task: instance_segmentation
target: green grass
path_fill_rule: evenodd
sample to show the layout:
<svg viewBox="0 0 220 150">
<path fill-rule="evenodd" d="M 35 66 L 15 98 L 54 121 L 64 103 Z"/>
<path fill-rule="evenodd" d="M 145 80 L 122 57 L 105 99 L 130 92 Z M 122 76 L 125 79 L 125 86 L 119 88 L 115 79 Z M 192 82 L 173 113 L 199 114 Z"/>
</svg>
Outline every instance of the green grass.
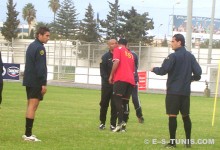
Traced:
<svg viewBox="0 0 220 150">
<path fill-rule="evenodd" d="M 152 139 L 157 139 L 158 142 L 164 139 L 168 141 L 168 134 L 167 117 L 165 114 L 164 101 L 165 95 L 139 93 L 142 104 L 143 112 L 145 120 L 145 124 L 139 124 L 135 115 L 133 104 L 130 102 L 131 111 L 126 133 L 112 133 L 109 129 L 109 113 L 107 119 L 107 129 L 103 131 L 98 130 L 99 120 L 99 109 L 100 91 L 94 90 L 72 88 L 48 86 L 48 92 L 38 108 L 34 124 L 33 133 L 37 135 L 42 142 L 33 143 L 23 141 L 20 137 L 24 134 L 25 120 L 26 98 L 25 88 L 21 86 L 21 83 L 16 83 L 4 82 L 3 101 L 0 111 L 0 150 L 72 150 L 76 149 L 83 150 L 107 150 L 118 149 L 122 150 L 163 149 L 164 145 L 160 143 L 156 144 L 152 144 Z M 220 118 L 219 101 L 217 104 L 215 123 L 214 127 L 211 126 L 213 105 L 213 98 L 195 97 L 191 97 L 191 117 L 193 125 L 192 132 L 192 138 L 196 140 L 199 139 L 214 139 L 216 144 L 196 144 L 192 145 L 192 149 L 220 149 Z M 179 115 L 178 120 L 177 139 L 184 139 L 184 133 L 182 121 Z M 183 144 L 177 145 L 177 149 L 183 149 Z M 149 140 L 149 145 L 143 142 Z"/>
</svg>

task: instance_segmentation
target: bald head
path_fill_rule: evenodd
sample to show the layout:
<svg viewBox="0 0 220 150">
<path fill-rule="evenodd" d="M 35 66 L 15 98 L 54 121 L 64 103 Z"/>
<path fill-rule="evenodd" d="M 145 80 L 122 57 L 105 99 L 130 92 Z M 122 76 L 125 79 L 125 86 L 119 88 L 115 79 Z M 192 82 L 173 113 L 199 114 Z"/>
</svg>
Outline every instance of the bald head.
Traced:
<svg viewBox="0 0 220 150">
<path fill-rule="evenodd" d="M 107 43 L 108 46 L 110 51 L 113 51 L 114 48 L 117 47 L 117 41 L 114 39 L 110 39 Z"/>
</svg>

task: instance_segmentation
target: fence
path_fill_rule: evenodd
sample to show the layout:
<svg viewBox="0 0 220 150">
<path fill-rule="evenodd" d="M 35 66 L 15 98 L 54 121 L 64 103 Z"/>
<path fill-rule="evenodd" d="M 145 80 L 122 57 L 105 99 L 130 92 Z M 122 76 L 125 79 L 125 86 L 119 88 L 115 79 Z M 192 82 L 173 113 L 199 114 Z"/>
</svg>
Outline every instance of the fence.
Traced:
<svg viewBox="0 0 220 150">
<path fill-rule="evenodd" d="M 49 80 L 58 81 L 64 81 L 74 83 L 96 84 L 100 84 L 101 81 L 99 71 L 99 64 L 101 60 L 101 56 L 108 50 L 106 43 L 85 43 L 78 41 L 61 40 L 57 41 L 49 41 L 45 46 L 47 53 L 48 77 Z M 151 67 L 156 66 L 160 66 L 164 59 L 168 54 L 172 53 L 171 47 L 153 47 L 145 46 L 140 43 L 130 45 L 130 49 L 135 51 L 139 58 L 139 70 L 143 71 L 147 71 L 147 86 L 148 90 L 153 89 L 166 90 L 166 76 L 157 76 L 148 71 Z M 192 90 L 198 92 L 202 92 L 205 88 L 205 80 L 210 84 L 211 92 L 214 92 L 216 81 L 217 76 L 216 69 L 218 65 L 220 58 L 220 49 L 213 49 L 212 52 L 211 63 L 207 65 L 208 59 L 208 49 L 191 49 L 192 52 L 202 67 L 203 72 L 201 81 L 194 85 L 192 85 Z M 25 57 L 25 53 L 28 46 L 33 40 L 17 40 L 9 43 L 0 40 L 0 50 L 2 54 L 3 62 L 8 63 L 17 63 L 21 65 L 20 72 L 20 80 L 22 80 L 22 76 L 24 69 Z"/>
</svg>

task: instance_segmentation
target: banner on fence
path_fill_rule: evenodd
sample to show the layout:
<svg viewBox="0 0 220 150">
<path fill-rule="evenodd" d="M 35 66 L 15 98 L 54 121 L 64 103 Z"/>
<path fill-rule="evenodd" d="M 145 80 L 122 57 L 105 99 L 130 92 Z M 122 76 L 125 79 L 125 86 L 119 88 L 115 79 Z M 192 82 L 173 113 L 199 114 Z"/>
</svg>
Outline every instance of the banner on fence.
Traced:
<svg viewBox="0 0 220 150">
<path fill-rule="evenodd" d="M 144 92 L 147 88 L 147 76 L 146 71 L 139 71 L 138 73 L 139 79 L 138 90 L 144 90 Z"/>
<path fill-rule="evenodd" d="M 3 79 L 18 80 L 19 80 L 20 66 L 20 64 L 7 63 L 3 63 L 3 74 L 2 72 Z"/>
</svg>

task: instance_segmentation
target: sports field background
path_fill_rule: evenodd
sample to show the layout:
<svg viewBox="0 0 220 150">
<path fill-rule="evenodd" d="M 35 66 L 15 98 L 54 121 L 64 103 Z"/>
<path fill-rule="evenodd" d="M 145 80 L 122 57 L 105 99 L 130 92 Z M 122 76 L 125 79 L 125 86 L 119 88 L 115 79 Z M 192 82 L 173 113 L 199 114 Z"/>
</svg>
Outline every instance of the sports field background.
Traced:
<svg viewBox="0 0 220 150">
<path fill-rule="evenodd" d="M 21 137 L 24 134 L 25 122 L 26 100 L 25 89 L 20 82 L 13 83 L 11 82 L 4 82 L 3 100 L 0 112 L 0 150 L 73 150 L 77 149 L 82 150 L 107 150 L 118 149 L 122 150 L 163 149 L 163 144 L 158 142 L 164 140 L 168 141 L 169 136 L 168 131 L 168 120 L 165 114 L 164 101 L 165 95 L 161 94 L 151 94 L 139 93 L 140 98 L 142 103 L 142 107 L 145 120 L 145 124 L 139 124 L 137 120 L 132 102 L 130 100 L 130 107 L 131 111 L 129 121 L 127 125 L 127 132 L 123 133 L 112 133 L 109 129 L 109 113 L 107 119 L 106 130 L 102 131 L 98 130 L 99 122 L 99 111 L 100 91 L 98 90 L 62 87 L 48 86 L 48 91 L 44 99 L 40 104 L 37 113 L 34 124 L 33 133 L 43 142 L 35 142 L 37 143 L 23 141 Z M 214 127 L 211 126 L 214 98 L 196 97 L 191 97 L 192 139 L 205 141 L 214 139 L 215 144 L 196 144 L 192 145 L 192 149 L 220 149 L 220 108 L 220 103 L 218 99 L 217 104 L 215 123 Z M 179 115 L 178 120 L 177 139 L 184 139 L 185 137 L 181 118 Z M 178 144 L 176 149 L 183 149 L 183 144 Z M 152 144 L 153 140 L 157 140 L 156 144 Z"/>
</svg>

